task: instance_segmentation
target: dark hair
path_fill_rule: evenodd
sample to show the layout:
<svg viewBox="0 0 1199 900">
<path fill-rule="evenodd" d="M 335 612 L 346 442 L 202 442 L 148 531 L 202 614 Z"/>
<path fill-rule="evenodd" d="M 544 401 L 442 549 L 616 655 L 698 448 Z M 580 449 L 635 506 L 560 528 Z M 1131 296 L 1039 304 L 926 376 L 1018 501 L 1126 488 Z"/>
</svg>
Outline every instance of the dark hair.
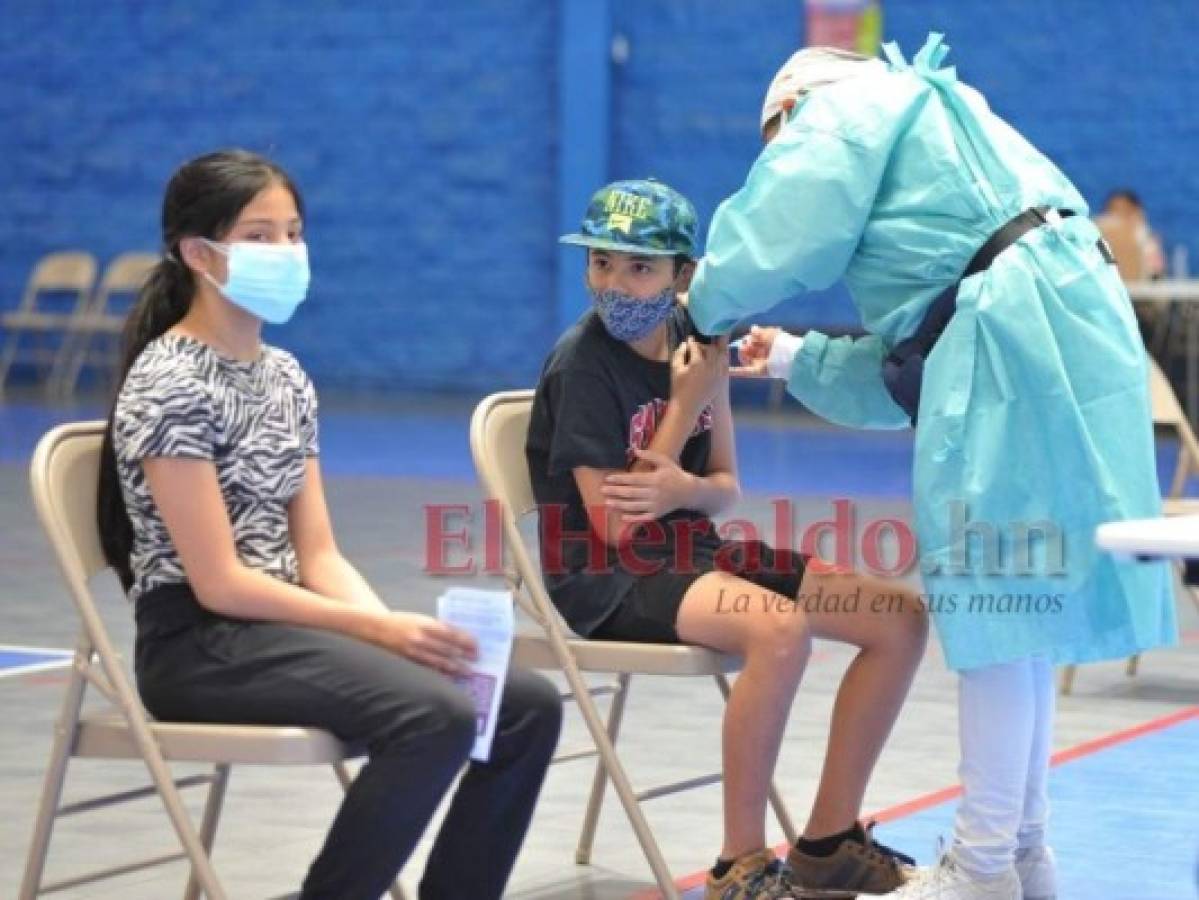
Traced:
<svg viewBox="0 0 1199 900">
<path fill-rule="evenodd" d="M 1110 205 L 1113 200 L 1120 199 L 1124 199 L 1138 209 L 1143 209 L 1143 205 L 1139 196 L 1136 192 L 1129 188 L 1121 188 L 1111 191 L 1108 195 L 1104 203 L 1105 208 Z"/>
<path fill-rule="evenodd" d="M 131 366 L 146 346 L 184 318 L 196 290 L 194 273 L 183 264 L 180 243 L 183 238 L 196 236 L 218 241 L 226 236 L 247 204 L 272 183 L 282 184 L 292 195 L 302 218 L 304 210 L 301 195 L 292 180 L 276 163 L 254 153 L 235 149 L 215 152 L 191 160 L 176 171 L 167 185 L 162 211 L 163 257 L 150 273 L 125 322 L 122 339 L 120 372 L 102 446 L 98 489 L 97 520 L 102 548 L 108 564 L 114 568 L 126 592 L 132 587 L 133 577 L 129 559 L 133 541 L 132 525 L 122 497 L 113 441 L 116 401 Z"/>
</svg>

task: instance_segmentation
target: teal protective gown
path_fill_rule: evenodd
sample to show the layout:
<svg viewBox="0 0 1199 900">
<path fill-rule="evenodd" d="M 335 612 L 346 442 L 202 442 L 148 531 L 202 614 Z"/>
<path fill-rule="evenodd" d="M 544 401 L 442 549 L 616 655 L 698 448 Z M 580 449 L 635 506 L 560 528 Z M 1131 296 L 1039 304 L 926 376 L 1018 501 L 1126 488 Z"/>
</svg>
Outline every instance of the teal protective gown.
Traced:
<svg viewBox="0 0 1199 900">
<path fill-rule="evenodd" d="M 1144 354 L 1128 297 L 1114 268 L 1104 260 L 1082 196 L 1053 164 L 990 110 L 982 96 L 939 65 L 947 50 L 933 34 L 910 66 L 890 45 L 889 66 L 817 89 L 802 100 L 781 132 L 762 152 L 742 189 L 723 203 L 712 220 L 705 256 L 691 285 L 689 304 L 695 323 L 707 333 L 727 332 L 739 321 L 806 291 L 826 288 L 844 276 L 867 335 L 853 340 L 808 331 L 789 377 L 788 390 L 811 410 L 836 423 L 865 428 L 904 428 L 911 423 L 885 389 L 879 365 L 894 344 L 912 335 L 933 298 L 958 278 L 985 239 L 1022 210 L 1043 204 L 1077 214 L 1029 232 L 984 271 L 961 282 L 956 313 L 925 364 L 914 460 L 915 522 L 924 587 L 950 667 L 966 669 L 1043 654 L 1060 664 L 1115 658 L 1177 640 L 1168 564 L 1123 562 L 1095 548 L 1095 528 L 1101 522 L 1161 515 Z"/>
</svg>

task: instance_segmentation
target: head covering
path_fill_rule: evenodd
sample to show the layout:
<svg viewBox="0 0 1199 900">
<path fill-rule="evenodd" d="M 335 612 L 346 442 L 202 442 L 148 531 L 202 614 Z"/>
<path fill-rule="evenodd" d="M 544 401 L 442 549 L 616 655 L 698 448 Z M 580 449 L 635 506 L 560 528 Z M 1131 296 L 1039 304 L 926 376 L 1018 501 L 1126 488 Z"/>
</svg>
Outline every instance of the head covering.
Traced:
<svg viewBox="0 0 1199 900">
<path fill-rule="evenodd" d="M 778 71 L 768 87 L 762 108 L 760 125 L 762 129 L 784 109 L 786 103 L 795 101 L 803 94 L 817 87 L 868 71 L 867 66 L 883 67 L 884 63 L 877 59 L 833 47 L 811 47 L 796 51 Z"/>
<path fill-rule="evenodd" d="M 683 195 L 661 182 L 651 179 L 617 181 L 602 188 L 593 195 L 579 231 L 559 238 L 562 243 L 643 255 L 664 256 L 683 255 L 694 258 L 697 254 L 698 219 L 694 207 Z"/>
</svg>

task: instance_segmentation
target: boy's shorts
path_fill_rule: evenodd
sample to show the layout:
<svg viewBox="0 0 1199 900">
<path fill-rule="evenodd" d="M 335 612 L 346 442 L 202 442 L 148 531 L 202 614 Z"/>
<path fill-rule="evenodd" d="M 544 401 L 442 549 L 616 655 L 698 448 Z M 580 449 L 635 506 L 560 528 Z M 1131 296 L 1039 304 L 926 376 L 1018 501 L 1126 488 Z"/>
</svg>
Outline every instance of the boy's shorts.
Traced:
<svg viewBox="0 0 1199 900">
<path fill-rule="evenodd" d="M 777 551 L 761 541 L 725 541 L 714 554 L 697 553 L 689 572 L 662 571 L 638 577 L 620 605 L 589 635 L 593 639 L 636 642 L 681 643 L 676 630 L 678 611 L 687 591 L 698 578 L 713 571 L 728 572 L 775 593 L 790 598 L 797 598 L 808 557 L 794 551 Z"/>
</svg>

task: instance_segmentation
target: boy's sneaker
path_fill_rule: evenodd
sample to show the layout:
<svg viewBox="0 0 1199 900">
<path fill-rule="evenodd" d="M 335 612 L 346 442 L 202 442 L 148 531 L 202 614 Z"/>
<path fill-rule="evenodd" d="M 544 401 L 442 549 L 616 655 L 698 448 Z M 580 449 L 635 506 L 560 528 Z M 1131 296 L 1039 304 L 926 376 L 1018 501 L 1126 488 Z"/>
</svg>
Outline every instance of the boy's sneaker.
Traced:
<svg viewBox="0 0 1199 900">
<path fill-rule="evenodd" d="M 782 877 L 784 865 L 769 848 L 761 851 L 738 858 L 724 876 L 718 879 L 708 874 L 705 889 L 705 900 L 777 900 L 790 897 L 790 892 Z"/>
<path fill-rule="evenodd" d="M 1051 848 L 1044 845 L 1017 850 L 1015 860 L 1015 868 L 1021 884 L 1024 900 L 1056 900 L 1056 860 Z"/>
<path fill-rule="evenodd" d="M 789 880 L 794 897 L 804 900 L 851 900 L 858 895 L 881 895 L 900 887 L 915 867 L 914 859 L 875 841 L 872 834 L 873 822 L 865 828 L 856 824 L 854 836 L 844 840 L 831 856 L 823 857 L 810 856 L 793 845 L 787 858 Z"/>
<path fill-rule="evenodd" d="M 965 872 L 947 853 L 936 867 L 917 869 L 902 887 L 885 895 L 885 900 L 1022 900 L 1021 884 L 1014 867 L 997 876 L 984 877 Z"/>
</svg>

